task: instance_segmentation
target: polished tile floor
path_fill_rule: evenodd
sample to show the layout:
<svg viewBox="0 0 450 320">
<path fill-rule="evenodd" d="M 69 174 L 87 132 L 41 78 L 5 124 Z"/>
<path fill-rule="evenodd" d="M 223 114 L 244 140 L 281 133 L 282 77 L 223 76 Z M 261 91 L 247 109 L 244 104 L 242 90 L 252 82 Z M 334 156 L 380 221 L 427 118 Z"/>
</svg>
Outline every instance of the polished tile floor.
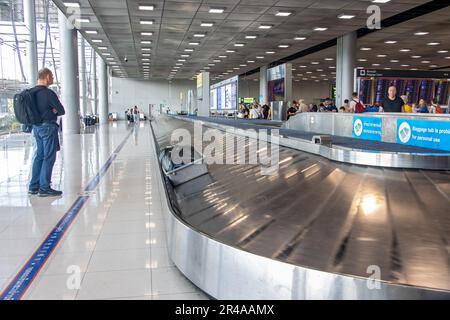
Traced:
<svg viewBox="0 0 450 320">
<path fill-rule="evenodd" d="M 124 121 L 103 126 L 91 133 L 64 137 L 63 148 L 58 154 L 52 179 L 53 187 L 64 191 L 63 198 L 41 198 L 27 195 L 27 185 L 32 154 L 32 145 L 28 135 L 18 135 L 1 138 L 0 172 L 0 292 L 4 289 L 75 201 L 79 195 L 87 194 L 83 190 L 131 130 L 131 135 L 111 166 L 94 191 L 88 193 L 90 197 L 23 297 L 23 299 L 208 299 L 205 295 L 180 273 L 168 256 L 162 202 L 166 197 L 158 180 L 157 158 L 153 150 L 153 138 L 149 124 L 142 122 L 129 127 Z"/>
</svg>

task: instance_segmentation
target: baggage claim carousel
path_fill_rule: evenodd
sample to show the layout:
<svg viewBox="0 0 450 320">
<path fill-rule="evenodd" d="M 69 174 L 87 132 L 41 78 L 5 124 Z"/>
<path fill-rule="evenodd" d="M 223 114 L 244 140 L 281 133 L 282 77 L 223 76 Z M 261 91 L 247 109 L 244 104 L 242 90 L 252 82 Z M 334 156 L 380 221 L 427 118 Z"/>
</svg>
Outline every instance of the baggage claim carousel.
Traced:
<svg viewBox="0 0 450 320">
<path fill-rule="evenodd" d="M 450 299 L 450 171 L 444 170 L 436 171 L 365 166 L 332 161 L 320 156 L 279 146 L 279 172 L 275 175 L 262 175 L 260 165 L 240 164 L 214 164 L 206 166 L 208 173 L 174 187 L 161 169 L 161 180 L 167 194 L 166 224 L 170 257 L 183 274 L 210 296 L 221 299 Z M 155 118 L 151 123 L 156 145 L 155 153 L 171 145 L 171 134 L 176 129 L 185 129 L 193 135 L 194 122 L 163 115 Z M 236 141 L 246 137 L 236 136 Z M 231 146 L 224 145 L 224 152 Z"/>
</svg>

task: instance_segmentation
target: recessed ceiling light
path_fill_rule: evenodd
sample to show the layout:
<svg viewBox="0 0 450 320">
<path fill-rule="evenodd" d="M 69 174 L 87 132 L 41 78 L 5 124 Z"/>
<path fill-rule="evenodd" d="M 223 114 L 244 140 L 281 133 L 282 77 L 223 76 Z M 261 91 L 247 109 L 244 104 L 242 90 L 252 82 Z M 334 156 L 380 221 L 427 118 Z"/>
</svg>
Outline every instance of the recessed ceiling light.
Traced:
<svg viewBox="0 0 450 320">
<path fill-rule="evenodd" d="M 143 62 L 142 65 L 143 63 L 144 67 L 146 67 L 150 65 L 150 63 L 148 62 Z"/>
<path fill-rule="evenodd" d="M 308 74 L 312 74 L 312 72 L 310 71 L 305 72 Z"/>
<path fill-rule="evenodd" d="M 412 49 L 408 49 L 405 48 L 403 49 L 398 50 L 401 52 L 410 52 L 411 50 Z"/>
<path fill-rule="evenodd" d="M 398 42 L 395 40 L 387 40 L 383 43 L 390 44 L 395 44 Z"/>
<path fill-rule="evenodd" d="M 442 54 L 444 53 L 448 53 L 450 51 L 446 50 L 440 50 L 436 52 Z"/>
<path fill-rule="evenodd" d="M 90 23 L 90 19 L 88 18 L 78 18 L 74 20 L 77 22 L 82 23 Z"/>
<path fill-rule="evenodd" d="M 220 60 L 216 59 L 212 61 L 215 63 L 219 63 L 222 61 Z"/>
<path fill-rule="evenodd" d="M 367 59 L 358 59 L 359 62 L 367 62 Z"/>
<path fill-rule="evenodd" d="M 92 42 L 95 43 L 101 43 L 104 42 L 100 39 L 93 39 Z"/>
<path fill-rule="evenodd" d="M 211 27 L 215 24 L 213 23 L 207 22 L 203 22 L 199 25 L 202 27 Z"/>
<path fill-rule="evenodd" d="M 414 55 L 412 56 L 411 57 L 411 58 L 416 59 L 423 57 L 419 55 Z"/>
<path fill-rule="evenodd" d="M 174 65 L 181 66 L 184 64 L 182 63 L 177 63 Z"/>
<path fill-rule="evenodd" d="M 333 69 L 337 68 L 334 66 L 329 66 L 328 68 Z"/>
<path fill-rule="evenodd" d="M 256 59 L 264 59 L 264 56 L 256 56 Z"/>
<path fill-rule="evenodd" d="M 242 47 L 245 45 L 242 43 L 235 43 L 234 46 L 237 47 Z"/>
<path fill-rule="evenodd" d="M 152 36 L 153 34 L 153 32 L 141 32 L 140 34 L 143 36 Z"/>
<path fill-rule="evenodd" d="M 195 49 L 187 48 L 183 50 L 186 52 L 193 52 L 194 50 Z"/>
<path fill-rule="evenodd" d="M 274 15 L 278 16 L 282 16 L 284 17 L 289 16 L 293 13 L 292 12 L 284 11 L 279 11 Z"/>
<path fill-rule="evenodd" d="M 291 46 L 287 45 L 284 45 L 282 44 L 277 47 L 282 48 L 288 48 Z"/>
<path fill-rule="evenodd" d="M 194 34 L 193 36 L 198 38 L 202 38 L 206 36 L 206 34 L 202 33 L 196 33 L 198 34 Z"/>
<path fill-rule="evenodd" d="M 345 14 L 341 14 L 337 17 L 340 19 L 352 19 L 356 16 L 355 15 Z"/>
<path fill-rule="evenodd" d="M 326 58 L 324 60 L 328 61 L 332 61 L 335 59 L 333 58 Z"/>
<path fill-rule="evenodd" d="M 153 20 L 149 20 L 141 19 L 140 22 L 140 24 L 145 25 L 151 25 L 155 22 Z"/>
<path fill-rule="evenodd" d="M 329 29 L 326 27 L 316 27 L 315 26 L 314 31 L 325 31 Z"/>
<path fill-rule="evenodd" d="M 241 68 L 236 67 L 232 68 L 235 70 L 239 70 Z"/>
<path fill-rule="evenodd" d="M 201 44 L 198 42 L 189 42 L 189 45 L 191 45 L 195 46 Z"/>
<path fill-rule="evenodd" d="M 98 47 L 99 50 L 106 50 L 109 48 L 102 46 Z"/>
<path fill-rule="evenodd" d="M 246 67 L 248 65 L 244 64 L 240 64 L 240 67 Z"/>
<path fill-rule="evenodd" d="M 299 41 L 307 40 L 306 39 L 306 37 L 294 37 L 294 40 Z"/>
<path fill-rule="evenodd" d="M 209 63 L 208 66 L 215 66 L 215 64 L 213 63 Z"/>
<path fill-rule="evenodd" d="M 392 1 L 390 0 L 372 0 L 372 3 L 386 3 Z"/>
<path fill-rule="evenodd" d="M 438 42 L 431 42 L 426 44 L 429 46 L 433 46 L 440 45 L 440 43 Z"/>
<path fill-rule="evenodd" d="M 258 37 L 254 35 L 246 35 L 245 38 L 248 39 L 255 39 Z"/>
<path fill-rule="evenodd" d="M 259 29 L 271 29 L 272 27 L 272 25 L 261 25 L 260 24 Z"/>
<path fill-rule="evenodd" d="M 378 57 L 383 58 L 388 56 L 385 54 L 380 54 L 376 56 Z"/>
<path fill-rule="evenodd" d="M 144 44 L 150 44 L 153 42 L 149 40 L 143 40 L 139 43 Z"/>
<path fill-rule="evenodd" d="M 179 62 L 186 62 L 186 59 L 178 59 Z"/>
<path fill-rule="evenodd" d="M 150 59 L 148 58 L 142 58 L 142 61 L 150 61 Z"/>
<path fill-rule="evenodd" d="M 305 65 L 301 65 L 298 67 L 303 68 L 307 68 L 307 66 Z"/>
<path fill-rule="evenodd" d="M 369 51 L 373 49 L 368 47 L 367 47 L 363 47 L 359 49 L 362 51 Z"/>
<path fill-rule="evenodd" d="M 86 30 L 85 33 L 88 34 L 97 34 L 99 33 L 95 30 Z"/>
<path fill-rule="evenodd" d="M 139 10 L 146 11 L 153 11 L 154 9 L 154 5 L 139 5 L 138 8 Z"/>
<path fill-rule="evenodd" d="M 106 53 L 102 53 L 102 55 L 107 56 L 111 56 L 111 53 L 104 52 Z"/>
<path fill-rule="evenodd" d="M 414 35 L 419 36 L 421 36 L 429 34 L 429 32 L 415 32 Z"/>
<path fill-rule="evenodd" d="M 401 67 L 408 67 L 411 65 L 407 64 L 402 64 Z"/>
<path fill-rule="evenodd" d="M 400 61 L 398 60 L 394 59 L 389 61 L 392 63 L 397 63 Z"/>
<path fill-rule="evenodd" d="M 145 51 L 151 51 L 151 48 L 143 48 L 140 50 Z"/>
<path fill-rule="evenodd" d="M 247 63 L 254 63 L 256 61 L 252 60 L 248 60 Z"/>
<path fill-rule="evenodd" d="M 450 56 L 446 56 L 448 57 L 445 57 L 445 59 L 450 59 Z"/>
<path fill-rule="evenodd" d="M 315 61 L 314 62 L 310 62 L 312 63 L 310 64 L 317 65 L 320 63 Z"/>
<path fill-rule="evenodd" d="M 180 56 L 184 58 L 190 57 L 190 55 L 186 54 L 181 54 Z"/>
<path fill-rule="evenodd" d="M 111 57 L 105 59 L 108 60 L 110 61 L 115 59 Z"/>
<path fill-rule="evenodd" d="M 143 53 L 142 56 L 147 57 L 151 56 L 151 54 L 149 53 Z"/>
<path fill-rule="evenodd" d="M 180 69 L 180 67 L 179 66 L 175 66 L 172 68 L 176 69 Z"/>
<path fill-rule="evenodd" d="M 225 9 L 221 8 L 210 8 L 209 11 L 209 13 L 216 13 L 220 14 L 224 12 Z"/>
<path fill-rule="evenodd" d="M 436 68 L 439 66 L 437 65 L 431 65 L 428 67 L 432 68 Z"/>
<path fill-rule="evenodd" d="M 269 54 L 273 54 L 276 52 L 272 51 L 267 51 L 264 53 Z"/>
<path fill-rule="evenodd" d="M 228 57 L 229 56 L 224 55 L 220 55 L 217 57 L 224 59 Z"/>
<path fill-rule="evenodd" d="M 384 70 L 391 70 L 391 68 L 389 67 L 385 67 Z"/>
<path fill-rule="evenodd" d="M 226 50 L 227 53 L 234 53 L 237 51 L 233 50 Z"/>
<path fill-rule="evenodd" d="M 63 4 L 67 7 L 73 7 L 80 8 L 80 4 L 77 2 L 63 2 Z"/>
<path fill-rule="evenodd" d="M 428 60 L 424 60 L 422 61 L 421 62 L 421 63 L 426 64 L 430 63 L 432 62 Z"/>
<path fill-rule="evenodd" d="M 373 64 L 371 65 L 373 66 L 380 66 L 380 64 L 375 63 Z"/>
<path fill-rule="evenodd" d="M 323 69 L 318 69 L 315 71 L 322 72 L 323 72 Z"/>
</svg>

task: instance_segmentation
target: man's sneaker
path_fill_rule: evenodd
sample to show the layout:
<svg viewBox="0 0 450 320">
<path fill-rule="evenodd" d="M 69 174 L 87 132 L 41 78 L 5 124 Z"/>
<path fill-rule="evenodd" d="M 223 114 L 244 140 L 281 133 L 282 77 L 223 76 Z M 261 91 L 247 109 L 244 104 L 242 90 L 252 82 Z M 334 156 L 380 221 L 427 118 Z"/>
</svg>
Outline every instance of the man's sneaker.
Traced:
<svg viewBox="0 0 450 320">
<path fill-rule="evenodd" d="M 28 194 L 33 195 L 35 195 L 39 193 L 39 190 L 37 189 L 35 190 L 30 190 L 29 189 Z"/>
<path fill-rule="evenodd" d="M 50 188 L 50 189 L 45 191 L 41 190 L 39 190 L 38 196 L 41 197 L 62 196 L 62 191 L 60 191 L 54 190 Z"/>
</svg>

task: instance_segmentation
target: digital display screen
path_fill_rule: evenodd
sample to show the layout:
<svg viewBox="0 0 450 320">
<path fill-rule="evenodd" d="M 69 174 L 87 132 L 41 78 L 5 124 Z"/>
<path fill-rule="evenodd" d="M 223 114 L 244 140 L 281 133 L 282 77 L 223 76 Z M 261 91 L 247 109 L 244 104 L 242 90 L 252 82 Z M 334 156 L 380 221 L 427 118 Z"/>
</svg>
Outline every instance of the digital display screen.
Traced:
<svg viewBox="0 0 450 320">
<path fill-rule="evenodd" d="M 284 101 L 285 97 L 285 86 L 286 66 L 287 65 L 283 64 L 267 70 L 268 86 L 268 97 L 269 101 Z"/>
<path fill-rule="evenodd" d="M 237 110 L 238 101 L 238 97 L 237 93 L 238 89 L 238 77 L 233 77 L 233 78 L 226 80 L 212 86 L 211 85 L 210 94 L 211 100 L 210 109 L 219 111 L 224 110 L 228 111 Z"/>
</svg>

